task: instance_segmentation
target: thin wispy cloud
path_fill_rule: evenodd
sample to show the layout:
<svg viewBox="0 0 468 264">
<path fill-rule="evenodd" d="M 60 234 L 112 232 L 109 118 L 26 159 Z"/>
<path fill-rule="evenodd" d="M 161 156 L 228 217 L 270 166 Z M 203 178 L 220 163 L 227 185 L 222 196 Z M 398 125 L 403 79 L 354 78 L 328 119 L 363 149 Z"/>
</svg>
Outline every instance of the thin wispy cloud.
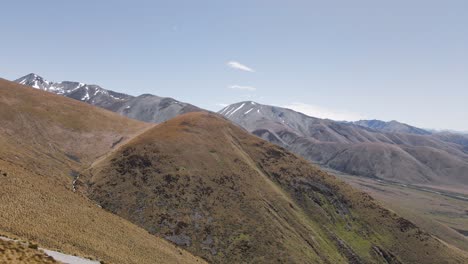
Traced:
<svg viewBox="0 0 468 264">
<path fill-rule="evenodd" d="M 228 106 L 230 104 L 222 103 L 216 103 L 217 106 L 222 107 L 223 107 L 223 108 Z"/>
<path fill-rule="evenodd" d="M 256 89 L 255 87 L 249 86 L 233 85 L 229 86 L 230 89 L 234 89 L 248 91 L 255 91 Z"/>
<path fill-rule="evenodd" d="M 359 120 L 366 119 L 366 117 L 360 114 L 344 110 L 340 110 L 330 109 L 314 105 L 307 104 L 298 102 L 295 102 L 288 105 L 284 105 L 283 107 L 291 109 L 300 112 L 309 116 L 326 119 L 341 121 L 355 121 Z"/>
<path fill-rule="evenodd" d="M 226 65 L 234 69 L 240 70 L 243 71 L 252 72 L 256 72 L 253 69 L 239 62 L 235 61 L 228 61 Z"/>
</svg>

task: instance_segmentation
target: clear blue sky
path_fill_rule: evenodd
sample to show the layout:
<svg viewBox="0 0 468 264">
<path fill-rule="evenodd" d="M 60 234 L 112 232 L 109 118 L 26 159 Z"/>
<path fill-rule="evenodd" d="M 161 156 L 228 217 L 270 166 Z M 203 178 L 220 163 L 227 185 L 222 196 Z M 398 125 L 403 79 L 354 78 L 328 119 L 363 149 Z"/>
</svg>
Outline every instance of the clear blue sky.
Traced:
<svg viewBox="0 0 468 264">
<path fill-rule="evenodd" d="M 52 81 L 71 80 L 97 84 L 105 88 L 135 95 L 146 93 L 168 96 L 212 110 L 219 110 L 222 105 L 244 100 L 254 100 L 261 103 L 292 107 L 312 114 L 341 119 L 372 118 L 403 121 L 420 127 L 468 130 L 468 1 L 437 0 L 349 1 L 254 1 L 192 1 L 62 1 L 16 1 L 3 1 L 0 25 L 2 36 L 0 54 L 0 77 L 13 80 L 32 71 Z"/>
</svg>

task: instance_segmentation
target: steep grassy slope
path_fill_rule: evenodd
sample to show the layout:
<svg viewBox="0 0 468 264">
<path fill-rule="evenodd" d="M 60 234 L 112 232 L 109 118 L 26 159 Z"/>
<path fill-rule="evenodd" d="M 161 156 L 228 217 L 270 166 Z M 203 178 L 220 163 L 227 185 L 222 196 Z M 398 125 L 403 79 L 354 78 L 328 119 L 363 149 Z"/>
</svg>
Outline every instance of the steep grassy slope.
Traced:
<svg viewBox="0 0 468 264">
<path fill-rule="evenodd" d="M 459 263 L 466 263 L 468 259 L 464 254 L 447 246 L 418 228 L 410 222 L 379 206 L 369 195 L 356 191 L 346 184 L 312 166 L 304 160 L 280 148 L 251 135 L 220 117 L 204 113 L 191 113 L 176 118 L 152 128 L 129 142 L 107 157 L 94 165 L 88 173 L 89 196 L 105 208 L 145 228 L 151 233 L 158 234 L 215 263 Z"/>
<path fill-rule="evenodd" d="M 114 263 L 152 263 L 156 262 L 185 263 L 192 263 L 200 260 L 121 218 L 106 212 L 78 192 L 74 192 L 72 184 L 79 176 L 78 171 L 91 165 L 94 160 L 108 152 L 127 139 L 151 126 L 147 124 L 125 118 L 113 113 L 77 101 L 19 85 L 0 79 L 0 232 L 6 232 L 39 244 L 48 248 Z"/>
<path fill-rule="evenodd" d="M 189 254 L 165 241 L 149 234 L 145 231 L 116 216 L 104 211 L 83 196 L 73 193 L 65 186 L 59 184 L 55 181 L 48 179 L 47 175 L 38 175 L 17 166 L 0 161 L 0 167 L 7 176 L 0 176 L 0 230 L 12 233 L 21 238 L 25 238 L 48 248 L 85 257 L 100 259 L 112 263 L 152 263 L 156 260 L 177 263 L 189 263 L 198 261 Z"/>
</svg>

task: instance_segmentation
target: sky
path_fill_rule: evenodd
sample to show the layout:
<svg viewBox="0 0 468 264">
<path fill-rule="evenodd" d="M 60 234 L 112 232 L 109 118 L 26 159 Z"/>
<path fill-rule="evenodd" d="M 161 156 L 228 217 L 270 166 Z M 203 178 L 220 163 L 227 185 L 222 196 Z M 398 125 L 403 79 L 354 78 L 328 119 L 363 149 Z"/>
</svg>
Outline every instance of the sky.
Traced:
<svg viewBox="0 0 468 264">
<path fill-rule="evenodd" d="M 104 88 L 134 95 L 146 93 L 171 97 L 215 112 L 228 104 L 249 100 L 261 103 L 287 107 L 318 117 L 349 121 L 363 119 L 396 120 L 423 128 L 468 130 L 468 1 L 443 0 L 379 1 L 372 0 L 288 1 L 265 0 L 209 1 L 156 1 L 112 1 L 17 0 L 3 2 L 0 27 L 3 37 L 0 42 L 0 77 L 11 80 L 33 72 L 51 81 L 68 80 L 100 85 Z"/>
</svg>

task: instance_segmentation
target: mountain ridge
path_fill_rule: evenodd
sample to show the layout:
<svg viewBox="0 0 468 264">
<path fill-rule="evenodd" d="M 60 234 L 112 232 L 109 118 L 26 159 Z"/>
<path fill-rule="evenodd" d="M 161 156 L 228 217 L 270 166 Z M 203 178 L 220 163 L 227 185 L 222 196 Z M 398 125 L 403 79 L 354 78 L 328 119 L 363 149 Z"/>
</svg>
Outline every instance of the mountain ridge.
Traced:
<svg viewBox="0 0 468 264">
<path fill-rule="evenodd" d="M 395 120 L 387 121 L 389 122 L 374 119 L 372 120 L 362 120 L 351 122 L 357 125 L 370 128 L 380 132 L 401 133 L 405 133 L 421 135 L 428 135 L 432 134 L 432 132 L 403 123 L 399 122 Z"/>
<path fill-rule="evenodd" d="M 336 121 L 311 117 L 293 110 L 280 107 L 265 105 L 249 101 L 245 101 L 230 105 L 217 112 L 252 133 L 269 141 L 284 147 L 297 154 L 317 164 L 350 174 L 383 179 L 405 183 L 446 185 L 468 184 L 468 179 L 462 175 L 468 175 L 468 154 L 466 146 L 455 144 L 465 138 L 448 137 L 444 140 L 441 136 L 425 134 L 380 132 L 373 128 L 361 126 L 353 123 Z"/>
<path fill-rule="evenodd" d="M 138 96 L 134 96 L 105 89 L 97 85 L 90 85 L 79 82 L 61 81 L 63 82 L 51 82 L 36 74 L 31 73 L 15 80 L 15 82 L 21 84 L 74 99 L 112 111 L 125 116 L 145 122 L 158 123 L 163 122 L 180 114 L 196 111 L 202 111 L 202 109 L 190 104 L 178 101 L 172 98 L 166 97 L 161 97 L 150 94 L 143 94 Z"/>
</svg>

